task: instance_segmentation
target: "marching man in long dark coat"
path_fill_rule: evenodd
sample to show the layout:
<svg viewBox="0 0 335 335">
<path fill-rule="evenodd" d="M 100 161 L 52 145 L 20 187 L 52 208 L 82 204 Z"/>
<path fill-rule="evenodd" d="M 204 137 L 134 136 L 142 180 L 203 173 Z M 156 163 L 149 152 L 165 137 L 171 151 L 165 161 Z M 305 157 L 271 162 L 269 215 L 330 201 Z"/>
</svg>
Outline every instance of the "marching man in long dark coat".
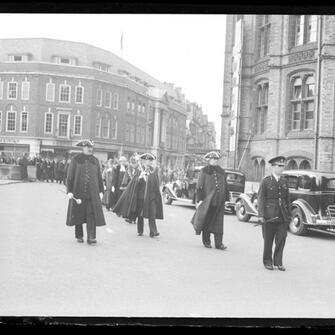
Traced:
<svg viewBox="0 0 335 335">
<path fill-rule="evenodd" d="M 139 156 L 140 160 L 139 169 L 136 170 L 135 174 L 117 203 L 113 209 L 114 212 L 127 218 L 132 218 L 137 217 L 137 228 L 138 236 L 142 236 L 144 227 L 144 218 L 147 218 L 149 222 L 150 237 L 154 237 L 159 235 L 156 224 L 157 219 L 163 220 L 163 208 L 161 194 L 159 184 L 160 186 L 157 168 L 153 168 L 153 162 L 156 158 L 152 153 L 146 153 Z"/>
<path fill-rule="evenodd" d="M 210 234 L 214 233 L 215 247 L 216 249 L 225 250 L 227 247 L 222 243 L 223 235 L 223 224 L 225 207 L 225 203 L 229 198 L 229 194 L 227 186 L 225 171 L 217 164 L 220 157 L 219 153 L 213 151 L 206 154 L 204 158 L 208 161 L 208 165 L 201 170 L 197 184 L 197 206 L 196 211 L 191 221 L 197 234 L 200 235 L 202 231 L 202 242 L 206 248 L 211 248 Z"/>
<path fill-rule="evenodd" d="M 285 157 L 281 156 L 277 156 L 268 161 L 272 166 L 272 174 L 264 178 L 261 183 L 258 192 L 258 214 L 260 223 L 262 223 L 262 230 L 264 242 L 263 257 L 263 263 L 266 269 L 273 270 L 273 265 L 282 271 L 286 270 L 282 262 L 283 254 L 287 233 L 288 223 L 290 219 L 290 212 L 289 208 L 290 204 L 290 198 L 288 186 L 288 182 L 285 178 L 281 177 L 282 172 L 285 166 Z M 275 249 L 273 254 L 272 250 L 274 239 L 275 241 Z"/>
<path fill-rule="evenodd" d="M 69 166 L 67 177 L 67 193 L 70 200 L 69 201 L 66 224 L 69 226 L 75 226 L 75 236 L 78 242 L 84 242 L 83 235 L 83 223 L 86 223 L 87 233 L 87 243 L 92 244 L 96 243 L 96 226 L 102 226 L 106 224 L 102 208 L 101 200 L 103 195 L 104 187 L 98 159 L 93 154 L 93 142 L 88 140 L 78 142 L 77 146 L 83 147 L 83 153 L 78 154 L 73 157 Z"/>
</svg>

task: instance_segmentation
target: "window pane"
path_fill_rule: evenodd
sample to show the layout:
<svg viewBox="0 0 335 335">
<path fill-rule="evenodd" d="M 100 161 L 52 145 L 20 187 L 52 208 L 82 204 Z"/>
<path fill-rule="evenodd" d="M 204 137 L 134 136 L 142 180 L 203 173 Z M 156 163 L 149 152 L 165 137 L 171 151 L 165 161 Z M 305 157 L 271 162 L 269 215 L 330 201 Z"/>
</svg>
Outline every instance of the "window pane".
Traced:
<svg viewBox="0 0 335 335">
<path fill-rule="evenodd" d="M 110 92 L 106 92 L 105 95 L 105 104 L 104 102 L 105 107 L 111 107 L 111 94 Z"/>
<path fill-rule="evenodd" d="M 118 109 L 119 97 L 120 96 L 116 93 L 115 92 L 113 99 L 113 109 Z"/>
<path fill-rule="evenodd" d="M 311 76 L 307 78 L 306 83 L 306 97 L 313 97 L 315 92 L 315 87 L 314 78 L 315 77 Z"/>
<path fill-rule="evenodd" d="M 55 89 L 55 84 L 53 83 L 47 83 L 46 88 L 46 100 L 49 101 L 54 101 Z"/>
<path fill-rule="evenodd" d="M 52 115 L 51 113 L 47 113 L 46 115 L 45 128 L 45 133 L 51 133 L 52 131 Z"/>
<path fill-rule="evenodd" d="M 8 98 L 11 99 L 16 99 L 17 97 L 17 83 L 15 83 L 11 82 L 10 84 L 9 82 L 8 89 Z"/>
<path fill-rule="evenodd" d="M 7 115 L 7 130 L 10 131 L 15 131 L 16 129 L 16 112 L 8 112 Z"/>
<path fill-rule="evenodd" d="M 30 82 L 25 82 L 27 81 L 23 82 L 22 83 L 21 99 L 23 100 L 29 100 L 29 94 L 30 86 Z"/>
<path fill-rule="evenodd" d="M 303 43 L 304 24 L 304 16 L 302 15 L 298 15 L 297 17 L 296 15 L 296 20 L 295 27 L 296 31 L 295 32 L 295 45 L 302 45 Z"/>
<path fill-rule="evenodd" d="M 24 132 L 28 130 L 28 113 L 26 112 L 22 112 L 21 115 L 21 131 Z"/>
<path fill-rule="evenodd" d="M 293 99 L 301 99 L 302 83 L 301 79 L 299 78 L 297 78 L 294 83 L 293 90 Z"/>
<path fill-rule="evenodd" d="M 76 103 L 82 103 L 83 101 L 83 87 L 79 86 L 77 86 L 76 89 Z"/>
<path fill-rule="evenodd" d="M 81 121 L 82 117 L 80 115 L 76 115 L 78 116 L 75 116 L 75 121 L 74 134 L 77 135 L 81 135 Z"/>
<path fill-rule="evenodd" d="M 317 16 L 315 15 L 308 15 L 307 18 L 307 36 L 306 38 L 307 42 L 312 42 L 316 41 L 317 35 Z"/>
<path fill-rule="evenodd" d="M 292 106 L 292 129 L 296 129 L 294 130 L 300 129 L 301 110 L 301 104 L 299 103 L 294 103 Z"/>
<path fill-rule="evenodd" d="M 102 90 L 98 89 L 97 92 L 97 103 L 96 101 L 97 106 L 101 106 L 102 104 Z"/>
<path fill-rule="evenodd" d="M 68 117 L 70 117 L 66 114 L 60 114 L 59 117 L 59 136 L 67 136 L 68 132 Z"/>
<path fill-rule="evenodd" d="M 101 119 L 102 118 L 97 118 L 96 122 L 95 135 L 96 137 L 100 137 L 101 120 Z"/>
<path fill-rule="evenodd" d="M 3 88 L 4 84 L 1 80 L 0 82 L 0 99 L 3 99 Z"/>
<path fill-rule="evenodd" d="M 268 103 L 268 86 L 266 83 L 263 87 L 263 105 L 267 105 Z"/>
<path fill-rule="evenodd" d="M 60 99 L 61 102 L 69 102 L 70 96 L 70 86 L 65 85 L 61 85 L 60 88 L 61 88 Z"/>
</svg>

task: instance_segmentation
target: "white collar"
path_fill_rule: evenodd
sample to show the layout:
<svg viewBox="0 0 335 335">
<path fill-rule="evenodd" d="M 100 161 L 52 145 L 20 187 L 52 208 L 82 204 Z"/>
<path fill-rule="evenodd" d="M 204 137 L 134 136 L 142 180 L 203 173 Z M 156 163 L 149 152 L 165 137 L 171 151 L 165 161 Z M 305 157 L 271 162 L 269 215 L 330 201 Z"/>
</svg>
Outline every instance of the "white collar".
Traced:
<svg viewBox="0 0 335 335">
<path fill-rule="evenodd" d="M 276 180 L 278 182 L 280 178 L 280 176 L 278 176 L 274 173 L 272 173 L 272 174 Z"/>
</svg>

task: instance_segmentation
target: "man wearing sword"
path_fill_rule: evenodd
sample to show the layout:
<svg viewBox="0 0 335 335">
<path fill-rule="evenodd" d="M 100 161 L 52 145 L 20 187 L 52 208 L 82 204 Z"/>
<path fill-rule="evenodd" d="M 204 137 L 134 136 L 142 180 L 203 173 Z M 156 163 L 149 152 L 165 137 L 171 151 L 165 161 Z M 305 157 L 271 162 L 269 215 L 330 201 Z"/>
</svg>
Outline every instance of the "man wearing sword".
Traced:
<svg viewBox="0 0 335 335">
<path fill-rule="evenodd" d="M 259 221 L 262 225 L 262 230 L 264 242 L 263 257 L 263 263 L 266 269 L 273 270 L 273 266 L 277 267 L 279 270 L 284 271 L 286 270 L 282 262 L 283 252 L 287 234 L 288 223 L 290 218 L 290 199 L 288 185 L 288 181 L 281 176 L 283 170 L 284 170 L 286 158 L 282 156 L 278 156 L 269 160 L 269 162 L 272 166 L 272 174 L 264 178 L 260 185 L 258 193 L 258 209 Z M 272 249 L 274 239 L 275 241 L 275 248 L 273 256 L 272 254 Z"/>
<path fill-rule="evenodd" d="M 83 243 L 83 223 L 86 223 L 87 237 L 87 243 L 91 245 L 96 243 L 96 226 L 101 226 L 106 225 L 101 202 L 104 190 L 101 171 L 98 159 L 93 154 L 93 142 L 89 140 L 83 140 L 75 145 L 83 148 L 83 152 L 74 156 L 71 161 L 68 171 L 67 178 L 67 193 L 69 200 L 66 225 L 71 226 L 75 225 L 75 237 L 79 243 Z"/>
</svg>

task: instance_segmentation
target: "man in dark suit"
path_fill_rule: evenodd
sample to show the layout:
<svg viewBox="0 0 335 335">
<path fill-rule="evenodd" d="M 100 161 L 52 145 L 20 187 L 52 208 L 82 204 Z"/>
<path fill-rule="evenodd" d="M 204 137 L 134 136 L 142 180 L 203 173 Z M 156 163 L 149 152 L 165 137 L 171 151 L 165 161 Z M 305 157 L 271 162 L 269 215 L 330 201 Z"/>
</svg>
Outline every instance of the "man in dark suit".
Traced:
<svg viewBox="0 0 335 335">
<path fill-rule="evenodd" d="M 283 254 L 287 233 L 288 224 L 290 217 L 290 199 L 288 187 L 288 181 L 284 178 L 281 175 L 286 163 L 285 157 L 281 156 L 277 156 L 268 161 L 272 166 L 272 174 L 264 178 L 260 185 L 258 193 L 258 209 L 259 221 L 262 225 L 262 230 L 264 242 L 263 259 L 263 263 L 266 269 L 273 270 L 273 265 L 277 267 L 280 271 L 285 271 L 282 261 Z M 274 239 L 275 241 L 275 248 L 273 256 L 272 254 L 272 248 Z"/>
</svg>

